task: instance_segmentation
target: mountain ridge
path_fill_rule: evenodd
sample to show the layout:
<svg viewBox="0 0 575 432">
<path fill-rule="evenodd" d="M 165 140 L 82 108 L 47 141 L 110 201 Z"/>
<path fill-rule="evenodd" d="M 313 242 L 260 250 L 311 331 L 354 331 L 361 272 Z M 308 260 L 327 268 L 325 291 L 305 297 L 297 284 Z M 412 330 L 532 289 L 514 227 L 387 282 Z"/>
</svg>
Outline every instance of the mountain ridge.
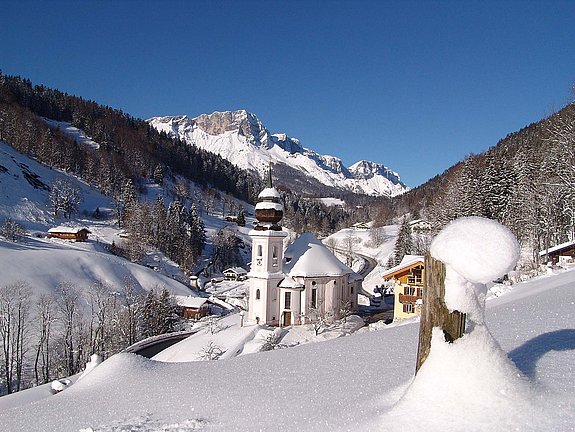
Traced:
<svg viewBox="0 0 575 432">
<path fill-rule="evenodd" d="M 290 137 L 285 133 L 271 133 L 256 115 L 243 110 L 216 112 L 192 118 L 186 115 L 152 117 L 146 121 L 159 131 L 180 139 L 190 145 L 194 145 L 217 154 L 241 168 L 258 172 L 262 177 L 271 161 L 275 165 L 284 165 L 282 172 L 291 172 L 291 177 L 299 178 L 298 187 L 303 186 L 305 192 L 313 194 L 326 188 L 341 192 L 349 192 L 377 196 L 386 196 L 390 197 L 402 194 L 409 189 L 401 182 L 399 174 L 381 164 L 368 161 L 360 161 L 347 168 L 338 156 L 322 155 L 302 145 L 299 139 Z M 278 178 L 279 184 L 289 189 L 289 185 L 282 178 Z"/>
</svg>

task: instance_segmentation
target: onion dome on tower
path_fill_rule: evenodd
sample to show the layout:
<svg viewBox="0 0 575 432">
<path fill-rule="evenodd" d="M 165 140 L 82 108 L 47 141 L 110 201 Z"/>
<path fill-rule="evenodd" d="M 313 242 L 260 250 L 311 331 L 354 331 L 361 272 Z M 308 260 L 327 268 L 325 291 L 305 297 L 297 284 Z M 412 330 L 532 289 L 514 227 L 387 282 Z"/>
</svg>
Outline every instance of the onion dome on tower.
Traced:
<svg viewBox="0 0 575 432">
<path fill-rule="evenodd" d="M 281 197 L 278 191 L 272 186 L 271 165 L 270 165 L 268 180 L 268 187 L 263 190 L 258 196 L 258 202 L 255 207 L 255 216 L 259 223 L 255 228 L 257 230 L 272 230 L 281 231 L 281 228 L 278 224 L 283 217 L 283 205 L 281 202 Z"/>
</svg>

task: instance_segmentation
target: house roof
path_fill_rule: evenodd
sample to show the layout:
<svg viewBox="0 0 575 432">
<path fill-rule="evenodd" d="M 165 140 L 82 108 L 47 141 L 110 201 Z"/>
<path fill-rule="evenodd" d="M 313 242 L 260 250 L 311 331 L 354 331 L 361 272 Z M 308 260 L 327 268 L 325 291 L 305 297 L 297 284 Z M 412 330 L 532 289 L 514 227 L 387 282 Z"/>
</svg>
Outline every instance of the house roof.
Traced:
<svg viewBox="0 0 575 432">
<path fill-rule="evenodd" d="M 226 269 L 222 272 L 225 274 L 230 272 L 239 275 L 247 274 L 247 271 L 244 269 L 240 267 L 234 267 Z"/>
<path fill-rule="evenodd" d="M 180 296 L 175 296 L 176 302 L 178 306 L 191 308 L 198 309 L 202 306 L 207 303 L 208 299 L 203 297 L 187 296 Z"/>
<path fill-rule="evenodd" d="M 542 256 L 556 252 L 558 252 L 564 249 L 570 248 L 575 246 L 575 241 L 569 241 L 555 246 L 551 248 L 544 250 L 539 253 L 539 256 Z"/>
<path fill-rule="evenodd" d="M 287 275 L 291 277 L 308 277 L 331 276 L 340 276 L 355 273 L 338 259 L 311 233 L 308 232 L 303 234 L 290 245 L 285 251 L 286 263 L 284 266 L 284 270 Z"/>
<path fill-rule="evenodd" d="M 84 230 L 90 233 L 90 231 L 85 227 L 77 227 L 61 226 L 57 226 L 59 227 L 54 227 L 49 229 L 48 232 L 51 233 L 63 233 L 76 234 Z"/>
<path fill-rule="evenodd" d="M 424 264 L 424 256 L 418 255 L 405 255 L 402 260 L 399 264 L 381 273 L 381 275 L 384 279 L 386 276 L 390 276 L 402 270 L 410 267 L 418 263 Z"/>
</svg>

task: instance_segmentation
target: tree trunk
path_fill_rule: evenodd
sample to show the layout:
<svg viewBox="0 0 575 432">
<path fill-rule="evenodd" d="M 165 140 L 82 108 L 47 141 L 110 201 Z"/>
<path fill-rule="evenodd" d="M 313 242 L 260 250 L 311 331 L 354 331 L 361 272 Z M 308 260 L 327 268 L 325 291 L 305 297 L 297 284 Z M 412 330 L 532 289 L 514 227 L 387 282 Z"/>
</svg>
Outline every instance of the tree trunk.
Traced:
<svg viewBox="0 0 575 432">
<path fill-rule="evenodd" d="M 465 314 L 457 311 L 450 312 L 446 306 L 444 301 L 445 291 L 445 266 L 441 261 L 434 259 L 428 252 L 425 257 L 425 274 L 423 298 L 423 304 L 420 323 L 419 342 L 416 366 L 416 374 L 428 356 L 431 346 L 432 328 L 437 327 L 442 329 L 447 342 L 452 342 L 463 335 L 465 328 Z"/>
</svg>

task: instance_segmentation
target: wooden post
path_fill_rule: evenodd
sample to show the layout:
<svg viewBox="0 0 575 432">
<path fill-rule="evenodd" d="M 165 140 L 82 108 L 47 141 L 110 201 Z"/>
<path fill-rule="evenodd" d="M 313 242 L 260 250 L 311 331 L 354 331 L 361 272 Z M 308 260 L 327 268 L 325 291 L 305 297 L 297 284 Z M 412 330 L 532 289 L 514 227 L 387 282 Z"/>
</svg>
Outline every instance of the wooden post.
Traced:
<svg viewBox="0 0 575 432">
<path fill-rule="evenodd" d="M 425 269 L 423 301 L 420 324 L 418 352 L 417 356 L 416 373 L 427 358 L 428 357 L 431 345 L 432 329 L 437 326 L 442 329 L 447 342 L 452 342 L 463 335 L 465 328 L 465 314 L 455 311 L 450 313 L 444 302 L 445 290 L 445 266 L 441 261 L 434 259 L 428 252 L 425 257 Z"/>
</svg>

